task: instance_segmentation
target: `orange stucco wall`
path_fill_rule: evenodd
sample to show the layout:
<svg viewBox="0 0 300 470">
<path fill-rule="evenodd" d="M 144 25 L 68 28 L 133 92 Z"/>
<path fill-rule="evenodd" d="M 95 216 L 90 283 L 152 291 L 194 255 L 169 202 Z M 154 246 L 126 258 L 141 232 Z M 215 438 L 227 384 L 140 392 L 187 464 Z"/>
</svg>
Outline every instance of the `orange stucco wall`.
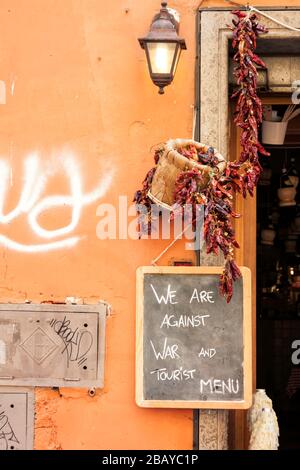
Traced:
<svg viewBox="0 0 300 470">
<path fill-rule="evenodd" d="M 35 447 L 39 449 L 76 449 L 192 448 L 192 411 L 139 409 L 134 402 L 135 338 L 135 271 L 138 266 L 148 264 L 166 245 L 166 241 L 99 240 L 96 235 L 97 218 L 96 209 L 100 201 L 117 205 L 119 195 L 128 195 L 129 201 L 152 162 L 150 146 L 171 137 L 191 137 L 194 96 L 195 12 L 200 0 L 175 0 L 169 4 L 181 13 L 181 33 L 186 39 L 188 50 L 182 55 L 175 80 L 163 96 L 159 96 L 148 75 L 144 54 L 136 39 L 147 32 L 152 17 L 159 7 L 159 0 L 63 0 L 2 0 L 0 4 L 0 77 L 3 103 L 0 107 L 0 157 L 6 161 L 9 169 L 5 202 L 5 213 L 16 207 L 24 182 L 24 162 L 29 161 L 30 155 L 39 160 L 40 174 L 48 178 L 40 198 L 70 193 L 69 178 L 74 172 L 71 166 L 66 173 L 57 172 L 65 160 L 74 163 L 85 193 L 95 188 L 104 175 L 113 170 L 112 181 L 103 197 L 82 207 L 79 220 L 69 234 L 57 238 L 64 241 L 70 236 L 82 237 L 73 247 L 37 252 L 36 246 L 51 240 L 42 238 L 25 212 L 0 225 L 0 302 L 49 301 L 63 301 L 68 296 L 79 297 L 89 304 L 104 299 L 112 305 L 112 315 L 107 322 L 105 386 L 94 398 L 89 397 L 86 390 L 62 389 L 58 392 L 50 389 L 36 389 L 36 414 Z M 48 230 L 66 226 L 70 221 L 70 207 L 58 206 L 43 212 L 37 220 Z M 179 242 L 161 259 L 161 264 L 167 264 L 171 257 L 193 257 L 192 253 L 185 252 L 183 243 Z M 33 247 L 29 253 L 24 253 L 24 245 Z M 203 2 L 202 6 L 216 4 L 218 2 Z M 31 189 L 37 185 L 37 180 L 32 180 Z M 1 179 L 6 170 L 0 168 Z"/>
</svg>

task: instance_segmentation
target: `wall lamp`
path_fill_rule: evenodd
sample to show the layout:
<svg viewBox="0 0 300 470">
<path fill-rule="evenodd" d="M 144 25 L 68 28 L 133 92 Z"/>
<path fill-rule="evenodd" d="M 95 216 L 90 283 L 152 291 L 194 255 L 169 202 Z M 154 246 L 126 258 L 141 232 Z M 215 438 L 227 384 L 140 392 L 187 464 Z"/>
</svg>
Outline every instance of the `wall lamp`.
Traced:
<svg viewBox="0 0 300 470">
<path fill-rule="evenodd" d="M 167 7 L 167 2 L 162 2 L 160 12 L 153 18 L 149 33 L 143 38 L 139 38 L 139 42 L 141 46 L 145 51 L 149 70 L 150 76 L 154 84 L 159 87 L 159 94 L 164 94 L 164 87 L 170 84 L 174 78 L 178 62 L 182 49 L 186 49 L 186 41 L 178 36 L 179 26 L 179 22 L 175 17 L 172 10 Z"/>
</svg>

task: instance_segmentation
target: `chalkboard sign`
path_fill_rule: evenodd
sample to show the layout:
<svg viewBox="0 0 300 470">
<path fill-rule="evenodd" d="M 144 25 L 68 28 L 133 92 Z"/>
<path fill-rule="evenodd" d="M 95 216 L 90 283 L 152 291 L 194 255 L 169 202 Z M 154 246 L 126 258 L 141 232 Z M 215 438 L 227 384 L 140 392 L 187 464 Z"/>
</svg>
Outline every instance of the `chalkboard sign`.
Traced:
<svg viewBox="0 0 300 470">
<path fill-rule="evenodd" d="M 252 390 L 251 339 L 251 277 L 249 268 L 241 268 L 242 278 L 235 282 L 233 297 L 229 305 L 219 293 L 219 278 L 222 268 L 210 267 L 140 267 L 137 272 L 137 314 L 136 401 L 139 406 L 148 407 L 243 409 L 249 408 L 251 404 Z"/>
</svg>

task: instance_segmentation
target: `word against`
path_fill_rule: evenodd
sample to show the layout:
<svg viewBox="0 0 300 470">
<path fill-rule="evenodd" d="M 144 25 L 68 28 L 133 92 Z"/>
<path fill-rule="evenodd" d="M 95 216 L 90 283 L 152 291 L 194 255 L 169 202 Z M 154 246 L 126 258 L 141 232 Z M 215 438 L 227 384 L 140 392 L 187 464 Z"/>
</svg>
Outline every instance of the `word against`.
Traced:
<svg viewBox="0 0 300 470">
<path fill-rule="evenodd" d="M 0 159 L 0 224 L 7 225 L 24 214 L 27 216 L 27 222 L 34 235 L 40 238 L 42 243 L 28 244 L 21 243 L 1 234 L 0 235 L 0 244 L 10 249 L 21 252 L 31 253 L 42 252 L 75 246 L 80 241 L 80 236 L 71 236 L 78 225 L 84 207 L 104 196 L 111 185 L 113 174 L 111 170 L 106 170 L 97 187 L 92 192 L 84 192 L 80 168 L 73 153 L 69 151 L 62 151 L 58 157 L 49 161 L 45 161 L 39 157 L 38 153 L 32 153 L 24 160 L 23 185 L 16 207 L 8 213 L 4 213 L 4 208 L 7 197 L 8 189 L 12 184 L 12 169 L 7 161 Z M 70 207 L 71 211 L 71 220 L 62 227 L 50 230 L 44 228 L 39 220 L 44 213 L 54 208 L 56 209 Z M 63 173 L 69 185 L 69 194 L 44 195 L 49 179 Z"/>
<path fill-rule="evenodd" d="M 300 363 L 300 340 L 294 340 L 291 347 L 296 350 L 292 353 L 292 355 L 291 360 L 294 365 L 299 365 Z"/>
<path fill-rule="evenodd" d="M 159 295 L 156 290 L 152 284 L 150 284 L 152 290 L 159 305 L 160 304 L 177 304 L 176 297 L 176 290 L 172 290 L 170 283 L 168 286 L 165 295 Z M 199 291 L 195 288 L 190 298 L 189 303 L 193 303 L 194 301 L 198 303 L 214 303 L 213 294 L 215 294 L 211 291 Z"/>
<path fill-rule="evenodd" d="M 205 315 L 190 315 L 192 316 L 185 315 L 181 315 L 177 318 L 173 315 L 166 314 L 163 319 L 162 324 L 161 322 L 160 328 L 166 327 L 167 328 L 175 327 L 176 328 L 190 328 L 188 327 L 195 328 L 201 326 L 205 326 L 205 319 L 210 317 L 211 316 L 207 314 Z"/>
</svg>

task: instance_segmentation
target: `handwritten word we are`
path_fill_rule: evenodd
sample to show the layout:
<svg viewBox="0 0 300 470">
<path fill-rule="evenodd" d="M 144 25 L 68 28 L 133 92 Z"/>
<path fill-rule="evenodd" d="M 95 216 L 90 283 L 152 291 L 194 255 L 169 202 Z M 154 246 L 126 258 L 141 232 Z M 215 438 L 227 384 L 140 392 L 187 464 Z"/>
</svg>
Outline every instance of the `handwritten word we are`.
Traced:
<svg viewBox="0 0 300 470">
<path fill-rule="evenodd" d="M 160 295 L 152 284 L 150 284 L 151 288 L 158 303 L 159 304 L 178 304 L 176 297 L 177 291 L 172 289 L 171 285 L 168 283 L 167 289 L 162 293 Z M 194 302 L 201 303 L 213 303 L 215 302 L 213 297 L 214 293 L 213 291 L 207 291 L 203 290 L 199 291 L 196 287 L 193 291 L 189 301 L 190 304 Z"/>
</svg>

